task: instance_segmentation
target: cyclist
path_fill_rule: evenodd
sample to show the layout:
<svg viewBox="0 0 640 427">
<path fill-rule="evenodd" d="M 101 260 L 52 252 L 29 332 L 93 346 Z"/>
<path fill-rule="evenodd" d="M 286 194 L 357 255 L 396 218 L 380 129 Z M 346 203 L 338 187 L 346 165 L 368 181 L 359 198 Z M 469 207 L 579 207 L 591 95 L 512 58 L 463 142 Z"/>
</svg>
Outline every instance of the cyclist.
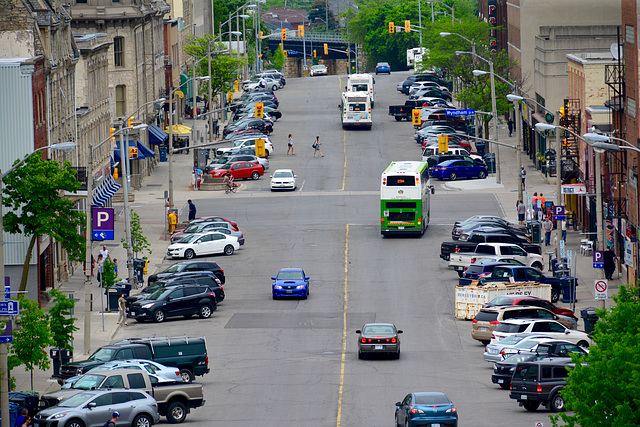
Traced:
<svg viewBox="0 0 640 427">
<path fill-rule="evenodd" d="M 235 186 L 234 182 L 233 181 L 233 176 L 228 172 L 224 177 L 223 182 L 226 183 L 226 188 L 229 190 L 233 190 Z"/>
</svg>

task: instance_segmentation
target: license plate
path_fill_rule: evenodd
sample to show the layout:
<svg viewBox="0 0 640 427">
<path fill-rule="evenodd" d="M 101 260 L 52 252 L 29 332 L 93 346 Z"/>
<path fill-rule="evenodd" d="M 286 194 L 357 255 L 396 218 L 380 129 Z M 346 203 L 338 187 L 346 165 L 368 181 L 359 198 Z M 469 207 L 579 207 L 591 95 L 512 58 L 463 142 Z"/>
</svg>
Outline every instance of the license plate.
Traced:
<svg viewBox="0 0 640 427">
<path fill-rule="evenodd" d="M 376 350 L 383 350 L 384 348 L 384 346 L 382 345 L 375 345 L 374 348 Z"/>
<path fill-rule="evenodd" d="M 527 400 L 527 395 L 521 395 L 521 400 Z"/>
<path fill-rule="evenodd" d="M 454 270 L 459 271 L 461 271 L 465 268 L 461 266 L 454 266 Z"/>
<path fill-rule="evenodd" d="M 285 184 L 281 184 L 278 186 L 282 187 L 285 187 Z"/>
<path fill-rule="evenodd" d="M 484 327 L 481 327 L 480 329 L 481 331 L 485 331 L 488 330 Z"/>
<path fill-rule="evenodd" d="M 500 384 L 504 383 L 504 380 L 502 379 L 498 379 L 498 383 Z"/>
<path fill-rule="evenodd" d="M 497 349 L 489 349 L 489 351 L 488 352 L 492 354 L 496 354 L 498 352 Z"/>
<path fill-rule="evenodd" d="M 431 427 L 439 427 L 442 425 L 439 423 L 431 423 Z"/>
<path fill-rule="evenodd" d="M 286 291 L 287 294 L 290 294 L 294 291 L 289 290 Z"/>
<path fill-rule="evenodd" d="M 404 226 L 399 226 L 398 229 L 402 230 L 403 228 L 404 230 Z"/>
</svg>

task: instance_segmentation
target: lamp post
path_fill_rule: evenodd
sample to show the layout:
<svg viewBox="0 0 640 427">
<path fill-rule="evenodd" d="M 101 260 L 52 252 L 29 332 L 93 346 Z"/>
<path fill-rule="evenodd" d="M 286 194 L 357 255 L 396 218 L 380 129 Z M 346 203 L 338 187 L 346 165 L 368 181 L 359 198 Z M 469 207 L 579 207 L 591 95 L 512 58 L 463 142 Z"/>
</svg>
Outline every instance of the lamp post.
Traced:
<svg viewBox="0 0 640 427">
<path fill-rule="evenodd" d="M 172 159 L 173 153 L 173 96 L 175 92 L 180 90 L 180 86 L 170 91 L 169 104 L 169 172 L 169 205 L 172 209 L 174 206 L 174 192 L 173 169 L 173 163 Z M 188 79 L 183 83 L 185 84 L 194 79 L 198 81 L 203 80 L 208 80 L 210 79 L 209 75 L 204 77 L 197 77 Z"/>
<path fill-rule="evenodd" d="M 10 427 L 9 406 L 9 386 L 8 353 L 8 344 L 4 342 L 0 342 L 0 410 L 2 414 L 6 414 L 1 418 L 1 427 Z M 59 150 L 67 150 L 75 148 L 77 144 L 73 142 L 65 142 L 38 148 L 26 156 L 17 164 L 12 167 L 4 174 L 0 170 L 0 278 L 5 278 L 4 265 L 4 230 L 2 218 L 3 217 L 2 208 L 2 182 L 4 178 L 18 168 L 33 155 L 38 152 L 46 149 Z M 5 302 L 5 293 L 3 288 L 0 292 L 0 301 Z M 0 316 L 0 321 L 9 320 L 8 317 Z"/>
</svg>

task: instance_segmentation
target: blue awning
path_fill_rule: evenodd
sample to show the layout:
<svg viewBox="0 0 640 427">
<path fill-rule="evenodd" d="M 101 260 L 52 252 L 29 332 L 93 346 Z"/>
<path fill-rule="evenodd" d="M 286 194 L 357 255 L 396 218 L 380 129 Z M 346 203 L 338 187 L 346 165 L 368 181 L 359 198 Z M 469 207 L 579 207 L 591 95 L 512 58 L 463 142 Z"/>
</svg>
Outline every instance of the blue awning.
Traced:
<svg viewBox="0 0 640 427">
<path fill-rule="evenodd" d="M 112 175 L 109 174 L 104 181 L 99 184 L 92 192 L 92 206 L 97 207 L 103 207 L 106 203 L 117 191 L 121 186 L 115 182 Z"/>
<path fill-rule="evenodd" d="M 164 132 L 161 128 L 154 124 L 148 127 L 149 135 L 149 144 L 161 144 L 168 140 L 168 134 Z"/>
<path fill-rule="evenodd" d="M 155 156 L 155 152 L 150 149 L 146 146 L 139 140 L 133 141 L 135 140 L 128 140 L 128 147 L 138 147 L 138 155 L 137 160 L 141 159 L 150 158 Z M 114 161 L 119 164 L 120 160 L 120 141 L 116 139 L 116 148 L 114 151 Z"/>
</svg>

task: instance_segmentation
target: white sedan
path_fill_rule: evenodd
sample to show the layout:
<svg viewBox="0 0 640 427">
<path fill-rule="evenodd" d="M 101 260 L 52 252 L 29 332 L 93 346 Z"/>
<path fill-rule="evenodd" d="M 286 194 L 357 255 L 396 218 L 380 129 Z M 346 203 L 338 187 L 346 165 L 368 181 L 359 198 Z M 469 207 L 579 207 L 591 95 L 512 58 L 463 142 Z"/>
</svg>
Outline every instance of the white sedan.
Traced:
<svg viewBox="0 0 640 427">
<path fill-rule="evenodd" d="M 325 77 L 328 73 L 327 67 L 324 65 L 319 64 L 321 65 L 313 65 L 310 69 L 310 73 L 309 71 L 310 76 L 314 76 L 325 75 Z"/>
<path fill-rule="evenodd" d="M 289 189 L 293 191 L 297 188 L 297 177 L 291 169 L 277 169 L 271 177 L 270 185 L 271 191 Z"/>
<path fill-rule="evenodd" d="M 192 259 L 196 256 L 203 255 L 222 253 L 226 255 L 232 255 L 240 246 L 237 238 L 232 236 L 216 232 L 194 234 L 169 246 L 167 250 L 167 256 L 170 258 L 181 258 Z"/>
</svg>

